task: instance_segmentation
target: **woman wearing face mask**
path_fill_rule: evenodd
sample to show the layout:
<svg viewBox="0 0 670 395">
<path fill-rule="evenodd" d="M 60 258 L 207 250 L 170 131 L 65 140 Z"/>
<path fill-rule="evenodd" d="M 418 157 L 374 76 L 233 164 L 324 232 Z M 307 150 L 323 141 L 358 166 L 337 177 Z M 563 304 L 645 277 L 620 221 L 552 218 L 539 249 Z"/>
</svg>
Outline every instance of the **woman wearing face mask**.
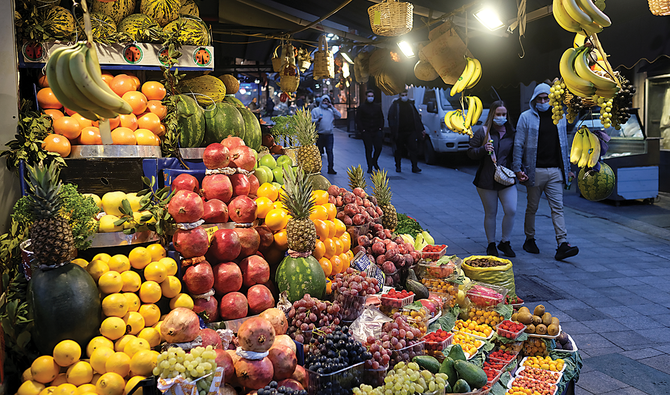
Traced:
<svg viewBox="0 0 670 395">
<path fill-rule="evenodd" d="M 322 96 L 319 107 L 315 108 L 311 113 L 312 117 L 312 122 L 315 122 L 318 135 L 317 145 L 321 153 L 323 149 L 325 149 L 328 161 L 328 174 L 338 174 L 334 169 L 333 146 L 334 138 L 333 134 L 334 124 L 334 119 L 338 119 L 341 117 L 341 113 L 333 106 L 329 96 Z"/>
<path fill-rule="evenodd" d="M 484 226 L 488 244 L 486 251 L 487 255 L 498 256 L 498 248 L 506 257 L 516 257 L 509 240 L 512 232 L 517 203 L 517 190 L 516 185 L 506 186 L 494 181 L 495 167 L 491 155 L 495 153 L 498 165 L 511 168 L 512 163 L 515 134 L 515 130 L 508 118 L 508 113 L 504 102 L 499 100 L 492 103 L 488 116 L 481 128 L 477 129 L 470 141 L 470 145 L 467 153 L 470 158 L 481 160 L 473 182 L 481 198 L 485 213 L 484 220 Z M 496 221 L 499 199 L 504 211 L 502 223 L 502 237 L 496 249 Z"/>
<path fill-rule="evenodd" d="M 383 142 L 383 136 L 382 131 L 384 124 L 383 112 L 379 103 L 374 103 L 375 94 L 373 90 L 366 91 L 366 99 L 358 108 L 356 114 L 356 119 L 357 125 L 362 137 L 365 147 L 367 167 L 367 172 L 372 174 L 373 168 L 379 170 L 378 159 L 381 153 Z"/>
</svg>

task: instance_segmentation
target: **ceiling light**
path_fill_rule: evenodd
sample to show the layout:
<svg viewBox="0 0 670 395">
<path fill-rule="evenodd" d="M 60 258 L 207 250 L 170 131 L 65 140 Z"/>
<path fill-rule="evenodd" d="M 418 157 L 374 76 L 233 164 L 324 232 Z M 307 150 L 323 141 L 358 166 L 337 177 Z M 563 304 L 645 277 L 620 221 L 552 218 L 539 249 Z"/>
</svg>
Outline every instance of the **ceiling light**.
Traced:
<svg viewBox="0 0 670 395">
<path fill-rule="evenodd" d="M 255 79 L 254 82 L 255 84 L 259 84 L 261 81 L 259 79 Z"/>
<path fill-rule="evenodd" d="M 347 52 L 341 51 L 343 52 L 340 52 L 344 60 L 349 63 L 351 64 L 355 63 L 353 61 Z"/>
<path fill-rule="evenodd" d="M 344 62 L 342 66 L 342 74 L 343 78 L 347 78 L 350 76 L 350 72 L 349 63 L 345 62 Z"/>
<path fill-rule="evenodd" d="M 503 22 L 500 19 L 496 11 L 489 7 L 485 7 L 474 13 L 475 18 L 478 20 L 486 27 L 490 30 L 495 30 L 504 26 Z"/>
<path fill-rule="evenodd" d="M 331 49 L 332 54 L 334 54 L 338 52 L 339 50 L 339 46 L 333 46 Z"/>
<path fill-rule="evenodd" d="M 402 41 L 398 43 L 398 46 L 406 57 L 410 58 L 415 56 L 415 55 L 410 44 L 406 41 Z"/>
</svg>

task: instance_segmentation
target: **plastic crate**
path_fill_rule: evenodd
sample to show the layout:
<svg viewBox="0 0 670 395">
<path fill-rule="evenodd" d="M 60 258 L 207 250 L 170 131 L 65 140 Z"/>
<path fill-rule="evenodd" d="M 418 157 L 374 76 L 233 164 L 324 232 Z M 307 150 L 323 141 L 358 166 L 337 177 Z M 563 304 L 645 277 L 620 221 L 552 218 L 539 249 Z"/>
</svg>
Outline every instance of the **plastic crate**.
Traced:
<svg viewBox="0 0 670 395">
<path fill-rule="evenodd" d="M 461 267 L 462 261 L 459 257 L 454 257 L 446 264 L 440 265 L 436 265 L 435 262 L 421 261 L 417 264 L 416 271 L 417 276 L 424 278 L 454 279 L 457 277 L 459 268 Z"/>
<path fill-rule="evenodd" d="M 553 389 L 553 395 L 555 395 L 558 389 L 557 385 L 540 381 L 534 380 L 528 378 L 522 377 L 517 376 L 510 380 L 507 387 L 511 389 L 514 386 L 525 388 L 529 388 L 537 383 L 543 383 L 551 389 Z"/>
<path fill-rule="evenodd" d="M 548 372 L 550 376 L 553 376 L 551 380 L 539 380 L 552 384 L 557 384 L 561 381 L 563 374 L 562 372 L 556 372 L 539 369 L 527 366 L 524 366 L 516 371 L 515 376 L 526 377 L 536 380 L 532 377 L 527 376 L 527 373 L 537 371 L 544 372 Z"/>
<path fill-rule="evenodd" d="M 378 387 L 384 385 L 384 379 L 387 373 L 387 367 L 376 369 L 364 369 L 363 383 L 374 387 Z"/>
<path fill-rule="evenodd" d="M 386 307 L 397 308 L 401 308 L 409 304 L 413 303 L 415 294 L 413 294 L 401 299 L 394 298 L 384 295 L 381 296 L 381 305 Z"/>
<path fill-rule="evenodd" d="M 453 340 L 453 334 L 449 333 L 447 338 L 439 342 L 424 340 L 423 339 L 425 347 L 424 345 L 426 351 L 442 351 L 447 347 L 451 345 Z"/>
<path fill-rule="evenodd" d="M 328 390 L 329 393 L 351 393 L 353 388 L 357 387 L 362 383 L 364 372 L 364 361 L 336 372 L 323 374 L 308 370 L 308 386 L 307 390 L 309 395 L 316 395 Z"/>
<path fill-rule="evenodd" d="M 420 341 L 409 345 L 401 349 L 397 350 L 391 350 L 391 357 L 389 366 L 394 366 L 400 362 L 408 362 L 412 360 L 415 356 L 420 355 L 424 355 L 425 351 L 425 345 L 423 341 Z"/>
<path fill-rule="evenodd" d="M 354 321 L 361 315 L 365 308 L 367 296 L 355 296 L 351 295 L 343 294 L 339 292 L 335 292 L 335 296 L 334 300 L 340 304 L 341 312 L 341 321 Z"/>
<path fill-rule="evenodd" d="M 487 384 L 485 385 L 489 388 L 492 387 L 495 383 L 499 381 L 502 375 L 505 371 L 506 370 L 502 370 L 497 372 L 499 373 L 494 377 L 490 379 L 487 380 Z"/>
<path fill-rule="evenodd" d="M 512 340 L 516 340 L 522 333 L 524 333 L 526 326 L 522 324 L 524 326 L 519 331 L 515 332 L 511 332 L 511 331 L 500 328 L 499 324 L 496 329 L 496 334 L 497 332 L 498 336 L 504 337 Z M 505 322 L 511 322 L 513 321 L 507 320 L 502 321 Z"/>
<path fill-rule="evenodd" d="M 420 254 L 421 260 L 428 261 L 436 261 L 440 258 L 446 254 L 447 246 L 442 244 L 443 248 L 439 251 L 438 251 L 431 252 L 423 251 L 430 246 L 428 246 L 424 247 Z"/>
<path fill-rule="evenodd" d="M 494 308 L 499 304 L 504 302 L 508 290 L 506 288 L 494 285 L 483 283 L 473 281 L 466 286 L 466 296 L 471 303 L 477 306 L 482 307 Z"/>
</svg>

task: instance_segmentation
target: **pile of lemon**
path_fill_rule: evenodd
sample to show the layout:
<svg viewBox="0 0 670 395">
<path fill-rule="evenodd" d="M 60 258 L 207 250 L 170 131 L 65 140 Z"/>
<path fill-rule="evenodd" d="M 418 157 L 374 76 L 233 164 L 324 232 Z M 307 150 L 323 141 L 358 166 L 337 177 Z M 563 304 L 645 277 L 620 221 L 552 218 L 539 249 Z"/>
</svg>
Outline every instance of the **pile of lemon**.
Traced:
<svg viewBox="0 0 670 395">
<path fill-rule="evenodd" d="M 344 223 L 336 217 L 337 209 L 334 204 L 328 202 L 328 191 L 316 190 L 311 193 L 316 203 L 309 218 L 314 222 L 317 233 L 317 239 L 313 255 L 319 262 L 327 277 L 343 272 L 349 267 L 354 256 L 351 250 L 351 238 Z M 274 234 L 273 248 L 284 252 L 288 247 L 286 227 L 290 216 L 280 199 L 283 190 L 270 183 L 264 183 L 258 187 L 256 203 L 257 207 L 256 216 L 260 219 L 264 219 L 264 223 Z"/>
<path fill-rule="evenodd" d="M 100 210 L 106 212 L 98 221 L 98 233 L 120 232 L 131 227 L 132 223 L 128 221 L 121 225 L 114 225 L 123 215 L 119 209 L 122 205 L 123 199 L 127 199 L 133 212 L 133 220 L 139 225 L 144 225 L 157 222 L 149 210 L 140 210 L 143 204 L 141 203 L 142 196 L 138 196 L 137 193 L 125 193 L 121 191 L 106 192 L 101 199 L 97 194 L 88 193 L 82 195 L 92 198 Z"/>
</svg>

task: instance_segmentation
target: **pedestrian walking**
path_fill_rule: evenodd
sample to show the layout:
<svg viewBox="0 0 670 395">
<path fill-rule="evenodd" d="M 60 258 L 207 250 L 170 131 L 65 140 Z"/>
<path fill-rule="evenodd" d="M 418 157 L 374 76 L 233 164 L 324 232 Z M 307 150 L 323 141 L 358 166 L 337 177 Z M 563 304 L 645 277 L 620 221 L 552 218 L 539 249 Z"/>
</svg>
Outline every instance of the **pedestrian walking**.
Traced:
<svg viewBox="0 0 670 395">
<path fill-rule="evenodd" d="M 535 217 L 543 191 L 549 204 L 558 247 L 555 256 L 556 261 L 577 255 L 579 251 L 578 247 L 568 244 L 563 205 L 563 190 L 569 178 L 575 175 L 569 171 L 568 150 L 568 142 L 565 118 L 561 119 L 558 125 L 554 125 L 549 100 L 550 86 L 544 82 L 536 86 L 530 101 L 530 108 L 522 113 L 518 122 L 514 145 L 512 169 L 520 182 L 527 186 L 527 204 L 524 223 L 524 231 L 526 238 L 523 248 L 527 252 L 536 254 L 540 253 L 535 238 Z"/>
<path fill-rule="evenodd" d="M 507 258 L 516 256 L 510 245 L 510 237 L 512 233 L 517 203 L 517 185 L 504 185 L 496 181 L 494 176 L 496 171 L 494 159 L 499 166 L 511 167 L 514 145 L 515 130 L 509 119 L 507 109 L 504 102 L 500 100 L 492 103 L 486 120 L 482 126 L 476 129 L 473 136 L 470 140 L 470 145 L 467 154 L 471 159 L 479 160 L 479 165 L 473 182 L 481 199 L 484 210 L 484 227 L 488 245 L 486 251 L 487 255 L 498 256 L 498 248 Z M 499 200 L 504 212 L 502 223 L 502 238 L 496 249 L 496 220 Z"/>
<path fill-rule="evenodd" d="M 383 133 L 384 119 L 382 110 L 380 104 L 374 102 L 375 95 L 373 90 L 366 91 L 366 100 L 358 107 L 356 115 L 356 122 L 364 143 L 365 149 L 367 168 L 367 173 L 372 173 L 374 168 L 379 170 L 378 159 L 381 153 L 383 145 Z"/>
<path fill-rule="evenodd" d="M 391 134 L 392 144 L 396 167 L 396 172 L 401 172 L 401 160 L 405 152 L 410 159 L 412 166 L 412 173 L 418 173 L 422 170 L 417 166 L 418 144 L 418 140 L 422 137 L 425 132 L 421 119 L 421 117 L 416 108 L 413 100 L 409 100 L 406 88 L 391 105 L 389 110 L 388 119 Z"/>
<path fill-rule="evenodd" d="M 318 135 L 317 145 L 321 153 L 325 149 L 328 161 L 328 174 L 338 174 L 334 169 L 333 146 L 334 138 L 333 134 L 334 124 L 334 120 L 341 118 L 341 113 L 333 106 L 329 96 L 323 96 L 320 102 L 320 106 L 311 111 L 312 117 L 312 121 L 315 122 Z"/>
</svg>

